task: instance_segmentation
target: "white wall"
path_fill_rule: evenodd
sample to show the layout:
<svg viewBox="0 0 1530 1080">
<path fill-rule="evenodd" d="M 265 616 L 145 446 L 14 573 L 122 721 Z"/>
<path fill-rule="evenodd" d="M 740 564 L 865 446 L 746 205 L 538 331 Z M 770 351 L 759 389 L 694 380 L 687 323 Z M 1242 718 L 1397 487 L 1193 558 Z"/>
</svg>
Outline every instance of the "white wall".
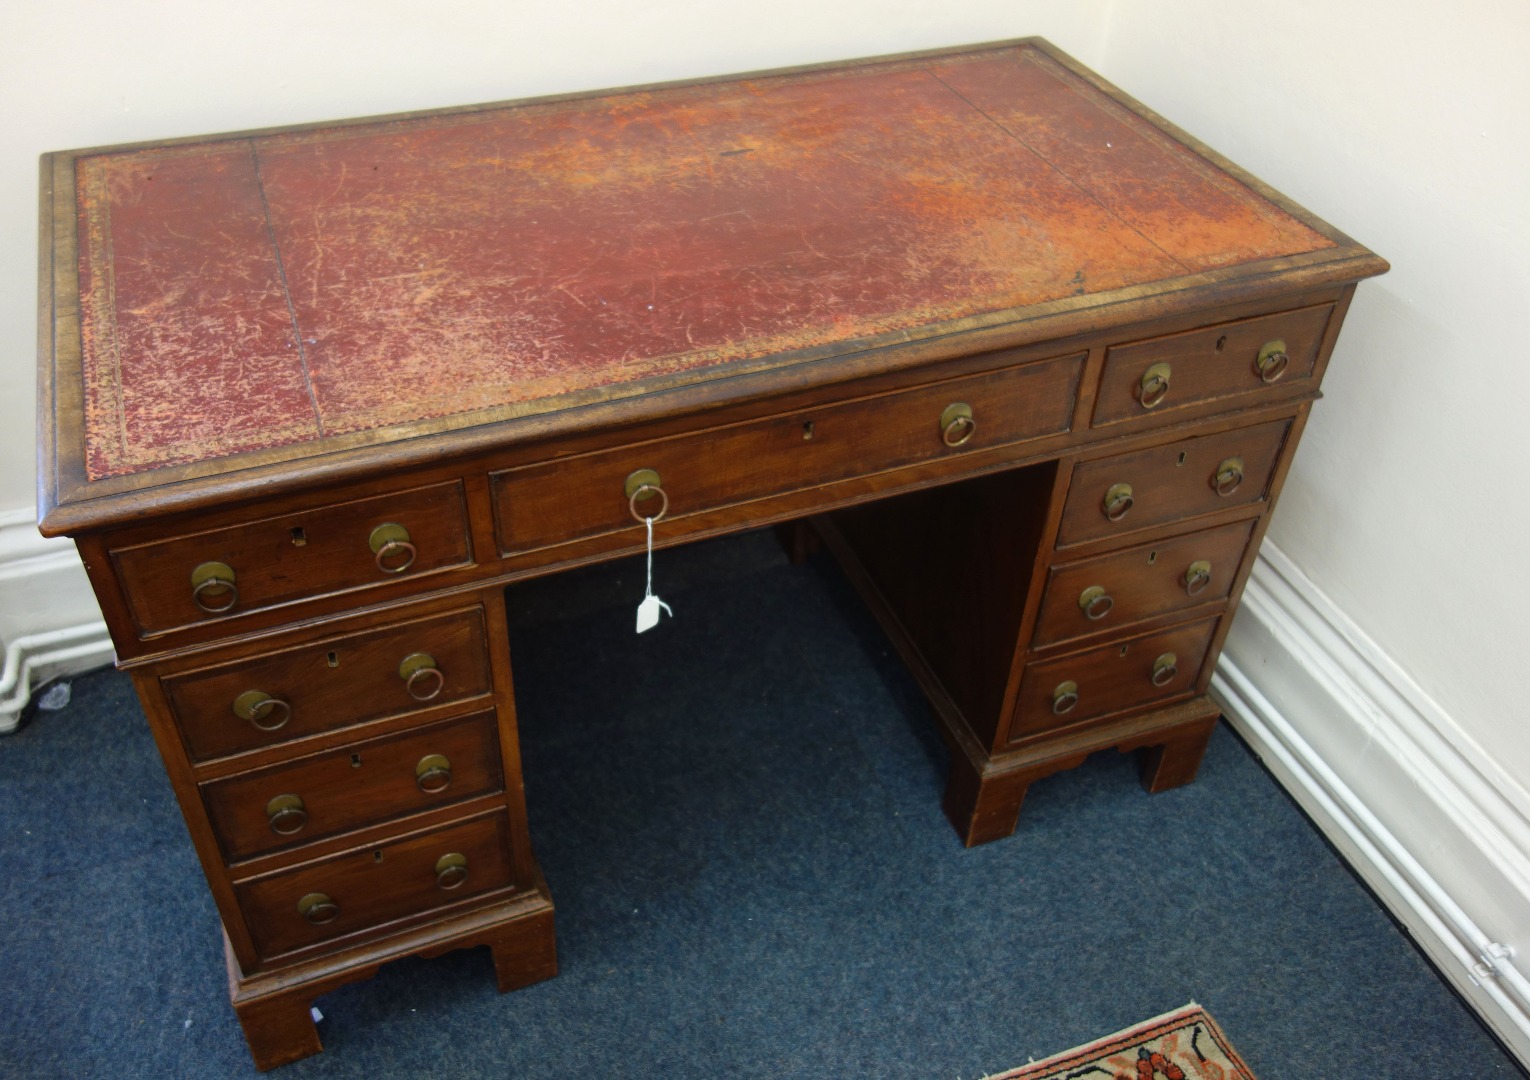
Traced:
<svg viewBox="0 0 1530 1080">
<path fill-rule="evenodd" d="M 1530 499 L 1521 495 L 1530 467 L 1530 360 L 1530 64 L 1530 7 L 1519 0 L 1462 0 L 1447 7 L 1390 0 L 1242 0 L 1176 0 L 1172 3 L 1114 5 L 1102 64 L 1107 77 L 1392 262 L 1392 272 L 1360 287 L 1269 537 L 1509 773 L 1530 778 L 1530 731 L 1522 684 L 1530 607 L 1530 560 L 1522 555 L 1530 526 Z"/>
<path fill-rule="evenodd" d="M 1278 509 L 1214 683 L 1229 716 L 1484 1019 L 1526 1062 L 1530 1062 L 1530 736 L 1523 690 L 1530 564 L 1522 555 L 1530 502 L 1519 494 L 1530 463 L 1530 365 L 1522 359 L 1530 294 L 1530 7 L 1520 0 L 1460 0 L 1448 7 L 1396 0 L 1171 0 L 1154 4 L 1112 3 L 1100 66 L 1108 78 L 1393 262 L 1392 273 L 1361 285 Z"/>
</svg>

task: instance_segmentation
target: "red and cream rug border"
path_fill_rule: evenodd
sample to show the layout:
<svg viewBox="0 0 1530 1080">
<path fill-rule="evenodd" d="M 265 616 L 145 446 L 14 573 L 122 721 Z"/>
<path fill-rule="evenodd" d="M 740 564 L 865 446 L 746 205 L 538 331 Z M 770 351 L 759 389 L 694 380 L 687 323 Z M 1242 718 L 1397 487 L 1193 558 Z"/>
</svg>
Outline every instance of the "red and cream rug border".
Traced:
<svg viewBox="0 0 1530 1080">
<path fill-rule="evenodd" d="M 1211 1017 L 1195 1003 L 1054 1056 L 1008 1071 L 988 1076 L 984 1080 L 1151 1080 L 1255 1080 L 1254 1076 Z"/>
</svg>

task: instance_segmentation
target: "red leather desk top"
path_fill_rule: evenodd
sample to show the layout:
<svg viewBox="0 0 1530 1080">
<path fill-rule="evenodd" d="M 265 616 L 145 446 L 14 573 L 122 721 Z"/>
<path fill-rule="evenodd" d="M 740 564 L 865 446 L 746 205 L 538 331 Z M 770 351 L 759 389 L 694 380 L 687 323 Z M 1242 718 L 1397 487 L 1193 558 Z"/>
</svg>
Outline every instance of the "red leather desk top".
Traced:
<svg viewBox="0 0 1530 1080">
<path fill-rule="evenodd" d="M 469 426 L 734 372 L 812 350 L 817 357 L 926 334 L 951 321 L 1335 246 L 1326 238 L 1029 44 L 903 60 L 124 151 L 94 153 L 75 160 L 85 481 L 350 436 L 371 442 Z"/>
</svg>

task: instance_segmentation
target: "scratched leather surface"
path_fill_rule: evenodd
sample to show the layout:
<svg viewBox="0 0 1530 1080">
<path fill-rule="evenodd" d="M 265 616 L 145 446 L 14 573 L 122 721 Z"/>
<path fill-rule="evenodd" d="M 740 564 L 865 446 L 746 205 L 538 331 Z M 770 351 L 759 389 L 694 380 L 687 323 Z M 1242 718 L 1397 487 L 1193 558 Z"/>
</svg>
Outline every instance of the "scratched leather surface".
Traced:
<svg viewBox="0 0 1530 1080">
<path fill-rule="evenodd" d="M 89 157 L 77 162 L 87 471 L 91 480 L 368 431 L 379 437 L 420 420 L 454 428 L 559 405 L 572 394 L 619 393 L 656 376 L 706 377 L 744 361 L 901 331 L 913 335 L 946 321 L 1333 245 L 1031 49 L 1011 49 L 876 66 Z"/>
</svg>

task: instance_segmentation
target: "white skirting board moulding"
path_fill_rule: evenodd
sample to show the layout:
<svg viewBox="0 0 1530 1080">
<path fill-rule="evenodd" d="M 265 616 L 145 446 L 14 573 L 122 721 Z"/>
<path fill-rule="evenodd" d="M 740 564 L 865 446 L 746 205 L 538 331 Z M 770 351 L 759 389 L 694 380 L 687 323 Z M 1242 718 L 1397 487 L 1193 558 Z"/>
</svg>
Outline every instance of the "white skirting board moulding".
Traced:
<svg viewBox="0 0 1530 1080">
<path fill-rule="evenodd" d="M 1264 544 L 1211 685 L 1229 721 L 1402 924 L 1431 960 L 1522 1064 L 1530 1064 L 1530 984 L 1524 976 L 1526 933 L 1530 928 L 1530 796 L 1275 546 Z"/>
<path fill-rule="evenodd" d="M 47 541 L 38 534 L 32 509 L 0 512 L 0 648 L 4 651 L 0 670 L 0 735 L 14 730 L 35 688 L 45 681 L 112 663 L 115 654 L 74 547 L 67 541 Z"/>
</svg>

